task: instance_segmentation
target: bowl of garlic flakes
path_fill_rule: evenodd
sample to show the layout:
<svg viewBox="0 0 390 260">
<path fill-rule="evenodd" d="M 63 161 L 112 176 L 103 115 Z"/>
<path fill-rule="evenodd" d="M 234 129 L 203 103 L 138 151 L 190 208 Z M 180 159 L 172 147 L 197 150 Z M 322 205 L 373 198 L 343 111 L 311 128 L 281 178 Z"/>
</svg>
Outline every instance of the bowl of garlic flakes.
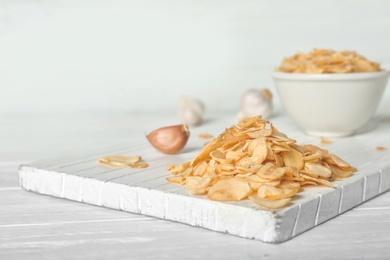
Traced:
<svg viewBox="0 0 390 260">
<path fill-rule="evenodd" d="M 372 118 L 382 98 L 390 72 L 380 68 L 380 64 L 369 60 L 353 51 L 337 51 L 325 49 L 315 49 L 308 53 L 298 53 L 283 60 L 281 64 L 272 75 L 282 104 L 288 115 L 309 135 L 328 137 L 338 137 L 352 135 Z"/>
</svg>

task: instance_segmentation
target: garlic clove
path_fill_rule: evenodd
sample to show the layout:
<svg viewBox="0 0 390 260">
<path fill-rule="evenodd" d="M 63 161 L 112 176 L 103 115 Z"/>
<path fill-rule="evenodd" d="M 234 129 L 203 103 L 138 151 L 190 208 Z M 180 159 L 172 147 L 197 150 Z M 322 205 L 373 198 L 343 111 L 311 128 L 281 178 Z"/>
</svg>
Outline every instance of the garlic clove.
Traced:
<svg viewBox="0 0 390 260">
<path fill-rule="evenodd" d="M 272 101 L 273 96 L 271 91 L 269 89 L 265 88 L 260 90 L 265 99 L 270 100 L 268 101 Z"/>
<path fill-rule="evenodd" d="M 186 97 L 182 96 L 180 99 L 178 113 L 180 121 L 184 124 L 186 124 L 192 126 L 196 126 L 200 125 L 203 121 L 203 117 L 204 111 L 205 109 L 203 104 L 200 100 Z"/>
<path fill-rule="evenodd" d="M 149 142 L 154 148 L 163 153 L 169 154 L 173 154 L 177 153 L 182 150 L 185 146 L 189 138 L 190 133 L 188 127 L 184 123 L 180 125 L 176 125 L 164 127 L 157 129 L 153 131 L 148 135 L 145 136 Z"/>
<path fill-rule="evenodd" d="M 249 89 L 241 96 L 240 105 L 240 111 L 238 115 L 240 119 L 261 115 L 265 119 L 270 117 L 273 111 L 272 96 L 272 92 L 268 89 L 263 89 L 259 90 L 253 89 Z"/>
<path fill-rule="evenodd" d="M 192 126 L 196 126 L 200 125 L 203 121 L 203 118 L 201 114 L 190 108 L 186 107 L 181 110 L 181 122 L 188 125 Z"/>
</svg>

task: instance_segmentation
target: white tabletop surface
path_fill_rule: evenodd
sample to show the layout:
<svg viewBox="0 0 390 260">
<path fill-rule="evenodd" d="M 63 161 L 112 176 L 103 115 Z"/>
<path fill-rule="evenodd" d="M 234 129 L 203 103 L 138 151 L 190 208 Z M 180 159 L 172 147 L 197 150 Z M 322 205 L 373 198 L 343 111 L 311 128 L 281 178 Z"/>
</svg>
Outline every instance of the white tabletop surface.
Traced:
<svg viewBox="0 0 390 260">
<path fill-rule="evenodd" d="M 131 144 L 149 131 L 161 126 L 177 123 L 176 115 L 146 114 L 116 114 L 118 115 L 38 116 L 0 117 L 0 259 L 202 259 L 319 259 L 390 259 L 390 192 L 383 194 L 282 244 L 269 244 L 214 232 L 177 223 L 134 214 L 88 205 L 27 192 L 19 187 L 17 170 L 20 164 L 48 158 L 68 156 L 123 143 Z M 228 127 L 236 121 L 235 116 L 216 114 L 206 115 L 206 124 L 194 130 L 200 132 L 207 130 L 207 124 L 217 120 L 225 120 Z M 376 117 L 388 121 L 390 116 L 386 108 L 379 111 Z"/>
<path fill-rule="evenodd" d="M 390 259 L 390 192 L 383 194 L 283 244 L 274 245 L 213 232 L 176 223 L 40 195 L 24 191 L 19 187 L 17 171 L 20 164 L 55 157 L 64 157 L 122 143 L 131 144 L 146 132 L 160 126 L 178 123 L 175 115 L 163 115 L 155 110 L 167 111 L 176 109 L 179 96 L 184 95 L 200 98 L 206 105 L 207 110 L 238 110 L 238 98 L 247 88 L 268 88 L 276 94 L 270 74 L 283 58 L 300 51 L 308 51 L 316 47 L 356 51 L 371 60 L 379 62 L 386 68 L 390 68 L 390 1 L 355 0 L 351 1 L 317 1 L 303 0 L 298 3 L 289 0 L 269 1 L 264 0 L 198 1 L 135 0 L 131 1 L 87 0 L 80 1 L 58 0 L 0 0 L 0 173 L 0 260 L 7 259 L 187 259 L 195 258 L 216 259 Z M 376 117 L 390 125 L 390 89 L 388 85 Z M 235 117 L 207 113 L 206 122 L 198 131 L 206 130 L 207 123 L 217 119 L 226 121 L 226 126 L 235 123 Z M 107 114 L 114 111 L 150 111 L 150 114 Z M 55 115 L 60 112 L 73 113 L 90 113 L 94 115 Z M 108 111 L 104 115 L 95 111 Z"/>
</svg>

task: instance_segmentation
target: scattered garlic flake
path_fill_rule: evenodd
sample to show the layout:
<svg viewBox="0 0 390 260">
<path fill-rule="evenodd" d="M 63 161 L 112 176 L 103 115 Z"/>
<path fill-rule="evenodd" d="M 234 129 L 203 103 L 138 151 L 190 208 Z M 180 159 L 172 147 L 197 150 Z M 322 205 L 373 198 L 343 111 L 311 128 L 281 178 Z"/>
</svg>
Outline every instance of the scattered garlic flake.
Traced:
<svg viewBox="0 0 390 260">
<path fill-rule="evenodd" d="M 122 168 L 126 167 L 135 168 L 147 168 L 148 164 L 142 161 L 142 157 L 137 155 L 138 156 L 134 156 L 114 155 L 108 155 L 98 159 L 98 162 L 103 165 Z"/>
<path fill-rule="evenodd" d="M 387 147 L 379 146 L 377 146 L 376 149 L 378 151 L 383 151 L 389 149 Z"/>
<path fill-rule="evenodd" d="M 208 133 L 201 133 L 203 134 L 199 134 L 198 137 L 201 139 L 209 139 L 213 138 L 213 135 L 212 135 Z"/>
<path fill-rule="evenodd" d="M 321 144 L 326 145 L 332 144 L 333 142 L 329 139 L 325 138 L 321 138 Z"/>
</svg>

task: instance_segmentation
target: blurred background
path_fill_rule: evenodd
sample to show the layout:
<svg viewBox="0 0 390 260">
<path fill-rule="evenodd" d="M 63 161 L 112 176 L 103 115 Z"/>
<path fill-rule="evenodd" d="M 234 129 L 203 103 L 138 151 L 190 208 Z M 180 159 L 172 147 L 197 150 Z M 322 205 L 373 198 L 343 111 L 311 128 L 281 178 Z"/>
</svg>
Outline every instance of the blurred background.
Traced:
<svg viewBox="0 0 390 260">
<path fill-rule="evenodd" d="M 238 112 L 240 94 L 248 88 L 268 88 L 275 92 L 270 74 L 283 58 L 299 51 L 308 51 L 315 47 L 342 50 L 354 50 L 371 60 L 379 62 L 386 68 L 390 63 L 390 0 L 340 0 L 318 1 L 300 0 L 296 1 L 282 0 L 273 1 L 259 0 L 210 0 L 206 1 L 152 0 L 135 1 L 123 0 L 0 0 L 0 116 L 29 115 L 54 115 L 79 113 L 92 114 L 173 112 L 177 109 L 179 97 L 184 95 L 201 99 L 209 111 Z M 390 90 L 387 88 L 381 107 L 385 102 L 390 103 Z M 275 103 L 280 102 L 275 94 Z"/>
</svg>

